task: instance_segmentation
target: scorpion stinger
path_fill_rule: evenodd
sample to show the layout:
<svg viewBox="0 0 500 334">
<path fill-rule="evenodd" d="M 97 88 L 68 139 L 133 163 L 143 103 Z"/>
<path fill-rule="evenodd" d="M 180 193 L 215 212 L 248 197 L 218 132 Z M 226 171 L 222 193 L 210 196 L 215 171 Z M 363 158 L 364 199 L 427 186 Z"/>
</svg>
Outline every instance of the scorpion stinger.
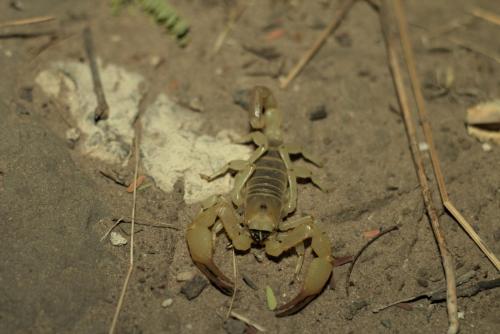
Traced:
<svg viewBox="0 0 500 334">
<path fill-rule="evenodd" d="M 309 179 L 318 187 L 322 188 L 316 176 L 307 168 L 294 166 L 290 158 L 290 154 L 301 154 L 305 159 L 320 165 L 317 160 L 297 146 L 284 144 L 282 128 L 283 116 L 271 91 L 265 87 L 259 86 L 254 88 L 250 113 L 250 123 L 254 131 L 242 138 L 239 142 L 254 142 L 258 147 L 248 160 L 237 160 L 229 162 L 211 176 L 202 175 L 206 180 L 210 181 L 232 170 L 237 172 L 234 188 L 229 195 L 230 201 L 222 196 L 213 196 L 207 201 L 202 210 L 187 228 L 187 242 L 193 261 L 215 286 L 228 295 L 233 292 L 234 285 L 219 269 L 213 261 L 213 244 L 218 231 L 223 229 L 236 250 L 247 251 L 252 245 L 262 245 L 269 256 L 278 257 L 288 250 L 294 248 L 299 255 L 296 271 L 296 276 L 301 269 L 304 252 L 304 241 L 311 239 L 311 247 L 315 255 L 308 270 L 301 290 L 296 297 L 276 310 L 276 316 L 285 316 L 298 312 L 320 293 L 330 277 L 333 266 L 330 241 L 315 223 L 312 217 L 288 218 L 295 210 L 297 199 L 297 178 Z M 242 217 L 237 213 L 235 208 L 241 209 Z"/>
</svg>

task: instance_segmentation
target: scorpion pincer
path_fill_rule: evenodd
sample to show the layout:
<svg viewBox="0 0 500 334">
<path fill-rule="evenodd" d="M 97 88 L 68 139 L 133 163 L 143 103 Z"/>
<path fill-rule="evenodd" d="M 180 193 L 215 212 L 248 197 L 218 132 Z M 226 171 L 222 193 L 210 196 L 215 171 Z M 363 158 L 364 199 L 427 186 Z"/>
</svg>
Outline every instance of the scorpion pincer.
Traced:
<svg viewBox="0 0 500 334">
<path fill-rule="evenodd" d="M 311 263 L 299 294 L 292 300 L 276 309 L 276 316 L 280 317 L 294 314 L 304 307 L 321 292 L 330 277 L 333 267 L 333 258 L 331 254 L 331 242 L 310 216 L 286 219 L 296 210 L 297 194 L 297 178 L 308 179 L 321 189 L 319 181 L 309 169 L 293 165 L 289 155 L 300 154 L 307 160 L 321 167 L 315 158 L 297 146 L 283 144 L 282 121 L 282 114 L 271 91 L 267 87 L 258 86 L 253 89 L 251 116 L 250 122 L 254 131 L 245 136 L 238 143 L 253 142 L 258 147 L 248 160 L 236 160 L 229 162 L 211 176 L 201 176 L 210 181 L 230 171 L 236 172 L 234 189 L 229 193 L 230 200 L 223 196 L 213 196 L 202 202 L 202 210 L 189 225 L 187 231 L 187 242 L 192 259 L 199 268 L 215 286 L 228 295 L 233 293 L 234 283 L 223 274 L 213 261 L 213 249 L 217 233 L 224 230 L 236 250 L 247 251 L 253 245 L 263 245 L 268 256 L 277 257 L 294 247 L 299 257 L 295 270 L 296 276 L 301 268 L 304 256 L 304 241 L 310 238 L 312 249 L 316 256 Z M 243 213 L 243 218 L 238 214 L 236 208 Z"/>
</svg>

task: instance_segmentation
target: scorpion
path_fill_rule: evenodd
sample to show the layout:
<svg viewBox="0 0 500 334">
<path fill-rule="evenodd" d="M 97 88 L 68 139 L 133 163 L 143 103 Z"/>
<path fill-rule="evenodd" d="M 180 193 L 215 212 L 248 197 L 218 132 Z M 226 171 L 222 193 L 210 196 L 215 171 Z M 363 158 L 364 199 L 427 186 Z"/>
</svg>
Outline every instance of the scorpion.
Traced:
<svg viewBox="0 0 500 334">
<path fill-rule="evenodd" d="M 292 165 L 291 155 L 301 155 L 306 160 L 320 167 L 318 160 L 299 146 L 284 144 L 282 126 L 283 116 L 270 89 L 257 85 L 253 90 L 250 113 L 250 124 L 253 131 L 239 139 L 238 143 L 254 143 L 257 147 L 248 160 L 234 160 L 229 162 L 210 176 L 201 175 L 206 181 L 211 181 L 231 171 L 236 172 L 233 189 L 229 193 L 229 199 L 221 195 L 214 195 L 203 201 L 201 211 L 188 226 L 186 238 L 192 260 L 211 282 L 225 294 L 230 295 L 234 293 L 234 283 L 222 273 L 213 260 L 213 250 L 217 234 L 224 230 L 236 251 L 247 251 L 254 245 L 264 248 L 267 255 L 277 258 L 290 249 L 295 248 L 299 258 L 294 273 L 298 275 L 304 259 L 305 249 L 304 241 L 311 239 L 311 247 L 317 257 L 312 260 L 300 291 L 296 297 L 275 309 L 275 316 L 282 317 L 297 313 L 321 292 L 329 279 L 332 272 L 334 259 L 331 253 L 331 241 L 315 223 L 312 216 L 305 216 L 298 218 L 288 218 L 296 210 L 297 196 L 297 179 L 308 179 L 319 188 L 324 189 L 316 176 L 308 168 Z M 243 212 L 242 216 L 237 212 Z"/>
</svg>

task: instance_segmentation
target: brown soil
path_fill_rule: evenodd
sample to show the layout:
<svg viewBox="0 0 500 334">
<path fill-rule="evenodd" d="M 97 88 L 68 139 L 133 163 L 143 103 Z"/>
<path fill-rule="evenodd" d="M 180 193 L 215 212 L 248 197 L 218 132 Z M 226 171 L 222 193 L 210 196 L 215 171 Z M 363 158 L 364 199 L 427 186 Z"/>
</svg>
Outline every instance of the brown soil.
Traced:
<svg viewBox="0 0 500 334">
<path fill-rule="evenodd" d="M 427 220 L 387 64 L 377 14 L 364 2 L 357 3 L 335 34 L 287 90 L 279 90 L 275 75 L 282 63 L 286 74 L 328 22 L 335 6 L 328 1 L 252 1 L 216 57 L 210 54 L 216 37 L 223 30 L 233 1 L 170 1 L 192 25 L 189 47 L 182 49 L 144 14 L 132 9 L 113 17 L 108 1 L 4 1 L 0 6 L 0 23 L 12 19 L 42 15 L 56 15 L 57 23 L 0 30 L 0 218 L 3 224 L 0 240 L 0 333 L 102 333 L 108 330 L 128 264 L 128 250 L 98 240 L 111 225 L 111 218 L 130 215 L 131 195 L 122 187 L 101 176 L 99 170 L 112 168 L 79 154 L 64 141 L 69 121 L 62 106 L 55 101 L 30 100 L 29 93 L 35 75 L 53 60 L 86 60 L 80 32 L 88 22 L 94 32 L 96 52 L 106 63 L 113 63 L 142 74 L 150 84 L 145 106 L 162 91 L 177 98 L 203 98 L 206 135 L 230 128 L 242 134 L 249 130 L 247 114 L 232 101 L 236 91 L 258 84 L 272 87 L 285 114 L 286 139 L 296 141 L 322 157 L 326 163 L 321 172 L 333 189 L 326 194 L 309 184 L 300 186 L 297 214 L 313 214 L 331 238 L 336 256 L 354 254 L 366 241 L 362 232 L 401 223 L 401 229 L 384 236 L 365 251 L 353 271 L 349 297 L 345 293 L 346 266 L 335 269 L 336 290 L 327 289 L 299 314 L 278 320 L 267 308 L 263 287 L 271 285 L 281 303 L 298 290 L 298 284 L 291 285 L 296 256 L 292 253 L 278 261 L 266 259 L 260 264 L 251 253 L 236 256 L 240 273 L 250 276 L 261 290 L 255 291 L 240 282 L 233 308 L 274 333 L 443 333 L 447 327 L 446 305 L 419 301 L 409 310 L 394 307 L 374 315 L 371 308 L 442 285 L 443 274 L 437 247 Z M 498 97 L 500 65 L 489 58 L 438 38 L 425 46 L 420 39 L 425 29 L 434 29 L 462 16 L 473 4 L 500 14 L 500 3 L 484 0 L 413 1 L 406 1 L 418 62 L 418 69 L 424 81 L 434 134 L 451 197 L 498 257 L 500 251 L 498 218 L 500 206 L 499 147 L 484 152 L 480 143 L 467 135 L 464 125 L 465 111 L 469 106 Z M 165 194 L 154 186 L 138 193 L 137 216 L 142 220 L 175 224 L 181 231 L 143 227 L 136 237 L 136 265 L 118 325 L 118 333 L 224 333 L 224 316 L 231 300 L 210 285 L 191 302 L 179 293 L 183 283 L 176 282 L 177 273 L 194 269 L 185 244 L 184 229 L 200 207 L 184 205 L 181 182 L 174 192 Z M 496 278 L 496 270 L 456 223 L 444 212 L 440 218 L 459 275 L 473 269 L 478 273 L 473 281 Z M 459 310 L 466 316 L 461 322 L 462 333 L 499 333 L 500 290 L 492 290 L 459 300 Z M 452 35 L 498 53 L 500 27 L 476 19 L 468 27 L 457 30 Z M 435 73 L 449 68 L 455 73 L 452 87 L 443 94 L 435 87 Z M 223 236 L 218 244 L 216 255 L 224 271 L 231 274 L 231 252 L 225 250 Z M 267 60 L 248 52 L 248 48 L 273 47 L 278 59 Z M 309 121 L 309 113 L 321 104 L 327 108 L 326 120 Z M 285 36 L 271 41 L 265 39 L 269 29 L 284 28 Z M 54 30 L 59 39 L 54 43 L 43 33 L 47 30 Z M 156 69 L 149 63 L 153 55 L 164 59 Z M 133 164 L 121 170 L 130 181 Z M 7 4 L 14 2 L 25 4 L 22 12 Z M 166 309 L 160 304 L 170 296 L 174 303 Z"/>
</svg>

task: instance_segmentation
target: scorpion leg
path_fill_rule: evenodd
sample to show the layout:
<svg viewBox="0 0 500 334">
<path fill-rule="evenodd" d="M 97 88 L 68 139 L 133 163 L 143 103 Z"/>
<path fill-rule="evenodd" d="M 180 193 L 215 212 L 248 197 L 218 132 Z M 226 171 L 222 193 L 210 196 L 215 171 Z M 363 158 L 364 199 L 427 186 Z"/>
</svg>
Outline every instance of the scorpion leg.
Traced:
<svg viewBox="0 0 500 334">
<path fill-rule="evenodd" d="M 242 190 L 244 186 L 248 180 L 255 170 L 255 165 L 251 164 L 252 165 L 249 165 L 244 169 L 238 173 L 234 179 L 234 186 L 231 192 L 231 198 L 234 204 L 238 207 L 240 207 L 243 203 L 244 198 L 243 200 Z"/>
<path fill-rule="evenodd" d="M 326 191 L 326 187 L 324 185 L 317 176 L 313 174 L 310 170 L 304 167 L 300 166 L 294 166 L 291 172 L 289 172 L 295 176 L 293 177 L 305 179 L 310 179 L 313 184 L 323 191 Z"/>
<path fill-rule="evenodd" d="M 295 211 L 297 202 L 297 184 L 295 175 L 291 172 L 293 165 L 290 159 L 288 152 L 284 148 L 280 148 L 279 152 L 281 157 L 284 164 L 287 169 L 288 189 L 287 201 L 285 205 L 285 210 L 286 216 L 294 211 Z"/>
<path fill-rule="evenodd" d="M 320 160 L 321 159 L 308 151 L 304 150 L 302 147 L 297 145 L 291 144 L 292 145 L 287 145 L 286 148 L 289 154 L 295 155 L 298 154 L 302 155 L 303 158 L 309 161 L 315 165 L 319 167 L 322 167 L 323 165 Z"/>
<path fill-rule="evenodd" d="M 221 227 L 215 222 L 219 218 L 225 231 L 232 242 L 234 247 L 239 250 L 247 250 L 251 244 L 251 238 L 246 233 L 239 223 L 239 218 L 234 209 L 231 203 L 227 202 L 223 197 L 219 197 L 218 201 L 212 206 L 199 213 L 188 227 L 186 236 L 189 249 L 192 259 L 198 267 L 207 277 L 216 286 L 223 292 L 230 295 L 234 290 L 234 283 L 222 273 L 213 261 L 213 241 L 214 235 Z"/>
<path fill-rule="evenodd" d="M 248 163 L 248 161 L 244 160 L 234 160 L 229 162 L 222 167 L 211 175 L 200 174 L 201 177 L 209 182 L 225 174 L 231 170 L 236 171 L 240 171 L 247 167 Z"/>
<path fill-rule="evenodd" d="M 319 294 L 327 282 L 331 274 L 333 267 L 333 258 L 331 255 L 331 244 L 328 238 L 322 234 L 321 230 L 314 225 L 312 217 L 304 217 L 303 224 L 299 225 L 286 233 L 284 237 L 269 240 L 266 244 L 266 252 L 272 256 L 279 256 L 285 251 L 297 245 L 310 237 L 312 241 L 311 246 L 317 257 L 312 260 L 301 290 L 296 297 L 276 310 L 276 316 L 280 317 L 290 315 L 296 313 L 308 304 L 313 298 Z"/>
<path fill-rule="evenodd" d="M 294 278 L 295 281 L 300 281 L 300 277 L 299 275 L 304 262 L 305 254 L 305 246 L 303 241 L 295 246 L 295 250 L 298 256 L 298 257 L 295 269 Z M 279 224 L 279 231 L 287 231 L 310 221 L 310 216 L 306 216 L 300 218 L 283 221 Z M 282 239 L 286 235 L 283 233 L 279 235 L 279 239 Z"/>
</svg>

